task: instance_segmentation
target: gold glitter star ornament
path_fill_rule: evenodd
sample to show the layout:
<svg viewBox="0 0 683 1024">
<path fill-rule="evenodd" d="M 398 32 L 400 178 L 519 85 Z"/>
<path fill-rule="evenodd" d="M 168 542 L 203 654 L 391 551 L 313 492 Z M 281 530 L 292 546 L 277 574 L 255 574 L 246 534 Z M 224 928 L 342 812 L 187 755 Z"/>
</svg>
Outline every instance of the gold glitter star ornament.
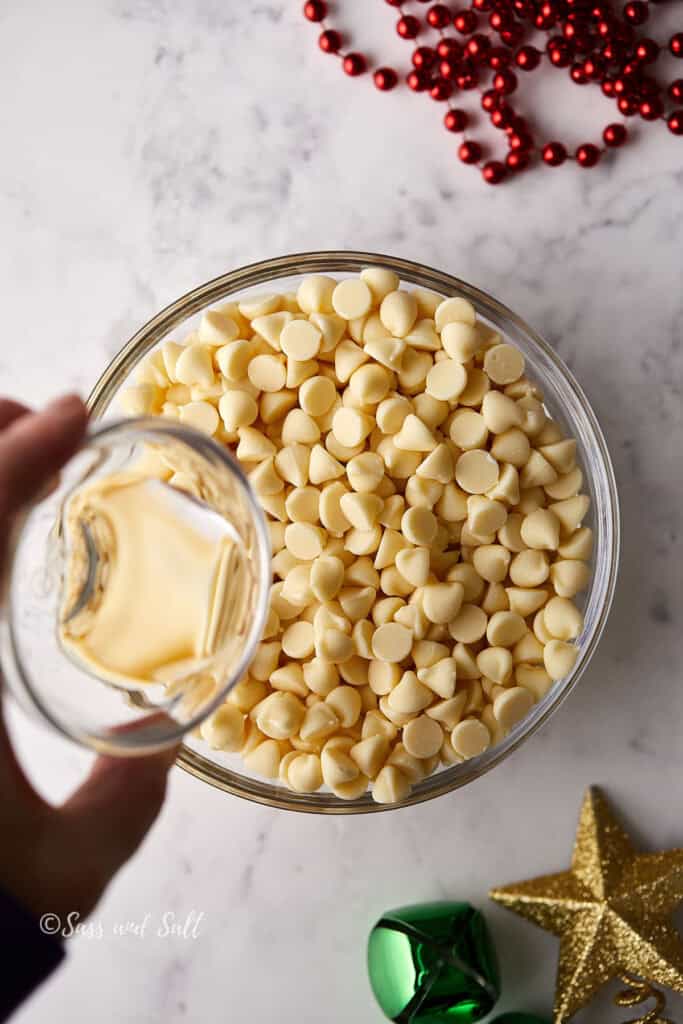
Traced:
<svg viewBox="0 0 683 1024">
<path fill-rule="evenodd" d="M 683 849 L 647 854 L 637 852 L 600 791 L 591 787 L 584 798 L 570 870 L 494 889 L 489 894 L 495 901 L 561 938 L 554 1013 L 555 1024 L 564 1024 L 580 1009 L 587 1005 L 602 985 L 626 973 L 683 993 L 683 943 L 669 916 L 683 898 Z"/>
</svg>

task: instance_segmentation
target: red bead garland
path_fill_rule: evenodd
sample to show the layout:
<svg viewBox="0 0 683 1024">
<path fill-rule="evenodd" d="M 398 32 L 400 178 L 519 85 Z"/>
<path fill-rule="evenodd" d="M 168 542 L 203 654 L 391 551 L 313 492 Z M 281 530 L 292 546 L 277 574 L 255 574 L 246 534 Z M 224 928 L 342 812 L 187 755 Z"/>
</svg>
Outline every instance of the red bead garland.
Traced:
<svg viewBox="0 0 683 1024">
<path fill-rule="evenodd" d="M 469 0 L 470 6 L 456 11 L 447 3 L 431 3 L 421 19 L 404 11 L 403 0 L 384 0 L 400 14 L 394 28 L 400 37 L 411 42 L 426 30 L 439 33 L 433 44 L 416 46 L 405 82 L 414 93 L 425 92 L 436 102 L 448 101 L 455 91 L 480 90 L 482 109 L 507 141 L 508 151 L 504 159 L 489 159 L 482 164 L 483 148 L 475 139 L 464 139 L 457 151 L 462 163 L 480 166 L 483 181 L 494 186 L 529 167 L 536 152 L 547 166 L 556 168 L 573 158 L 581 169 L 596 167 L 605 153 L 624 145 L 630 136 L 622 122 L 609 123 L 602 132 L 601 146 L 586 142 L 577 147 L 572 158 L 559 140 L 539 146 L 527 121 L 516 113 L 509 101 L 519 86 L 515 70 L 531 73 L 546 59 L 551 66 L 567 70 L 575 85 L 596 84 L 626 118 L 638 115 L 644 121 L 663 121 L 671 134 L 683 136 L 683 77 L 662 85 L 649 71 L 664 49 L 674 58 L 683 59 L 683 31 L 673 33 L 665 44 L 645 35 L 637 36 L 637 30 L 652 20 L 652 5 L 662 0 L 628 0 L 619 7 L 616 0 Z M 369 68 L 363 52 L 342 52 L 343 38 L 336 29 L 323 25 L 317 41 L 321 52 L 339 56 L 344 73 L 353 78 L 361 75 Z M 466 131 L 470 119 L 466 110 L 451 106 L 442 118 L 446 130 L 457 135 Z M 381 92 L 393 91 L 399 83 L 399 75 L 393 67 L 381 66 L 372 71 L 373 84 Z M 308 0 L 303 5 L 304 18 L 313 23 L 325 22 L 328 11 L 326 0 Z M 524 41 L 528 28 L 549 33 L 544 49 Z M 667 111 L 667 103 L 680 105 Z"/>
</svg>

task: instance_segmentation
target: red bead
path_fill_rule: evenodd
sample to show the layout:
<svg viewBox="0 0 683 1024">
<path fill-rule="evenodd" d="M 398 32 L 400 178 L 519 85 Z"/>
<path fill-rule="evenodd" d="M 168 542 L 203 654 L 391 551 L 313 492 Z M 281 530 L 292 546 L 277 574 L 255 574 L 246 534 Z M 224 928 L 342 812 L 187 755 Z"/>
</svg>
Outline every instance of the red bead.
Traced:
<svg viewBox="0 0 683 1024">
<path fill-rule="evenodd" d="M 432 48 L 425 46 L 420 46 L 414 50 L 411 60 L 414 67 L 419 69 L 422 68 L 430 68 L 435 64 L 437 57 L 437 52 Z"/>
<path fill-rule="evenodd" d="M 428 9 L 426 16 L 427 21 L 431 27 L 438 29 L 444 28 L 450 23 L 451 15 L 448 7 L 442 3 L 437 3 Z"/>
<path fill-rule="evenodd" d="M 498 72 L 494 75 L 493 82 L 493 86 L 494 90 L 504 95 L 510 95 L 517 89 L 518 81 L 516 75 L 511 71 L 506 69 Z"/>
<path fill-rule="evenodd" d="M 495 9 L 490 15 L 488 20 L 492 29 L 499 32 L 509 28 L 513 23 L 513 19 L 510 13 L 504 9 L 503 10 Z"/>
<path fill-rule="evenodd" d="M 530 134 L 514 132 L 508 136 L 508 144 L 511 150 L 529 150 L 533 148 L 534 145 L 534 141 Z"/>
<path fill-rule="evenodd" d="M 582 85 L 588 83 L 588 77 L 585 72 L 582 64 L 574 63 L 570 70 L 570 75 L 575 84 Z"/>
<path fill-rule="evenodd" d="M 373 81 L 378 90 L 383 91 L 389 91 L 396 87 L 398 81 L 398 77 L 396 71 L 389 67 L 383 67 L 376 70 L 373 75 Z"/>
<path fill-rule="evenodd" d="M 453 20 L 453 25 L 457 31 L 464 35 L 468 35 L 473 33 L 477 26 L 477 16 L 472 10 L 463 10 L 456 14 Z"/>
<path fill-rule="evenodd" d="M 609 41 L 602 46 L 600 52 L 603 58 L 609 63 L 621 63 L 625 60 L 626 52 L 622 45 L 611 41 Z"/>
<path fill-rule="evenodd" d="M 506 166 L 502 162 L 496 161 L 489 161 L 482 167 L 482 176 L 487 183 L 491 185 L 496 185 L 502 182 L 506 176 Z"/>
<path fill-rule="evenodd" d="M 638 111 L 638 106 L 637 102 L 628 96 L 623 95 L 618 98 L 617 104 L 619 111 L 625 116 L 634 116 Z"/>
<path fill-rule="evenodd" d="M 344 72 L 351 77 L 355 77 L 360 75 L 365 72 L 367 66 L 365 58 L 361 53 L 349 53 L 344 58 L 342 64 Z"/>
<path fill-rule="evenodd" d="M 603 132 L 603 140 L 608 147 L 615 148 L 624 144 L 627 139 L 627 129 L 622 123 L 614 123 L 606 126 Z"/>
<path fill-rule="evenodd" d="M 490 120 L 494 127 L 501 130 L 504 130 L 513 124 L 514 115 L 507 104 L 502 104 L 490 114 Z"/>
<path fill-rule="evenodd" d="M 320 48 L 324 53 L 334 54 L 338 53 L 342 45 L 342 39 L 340 33 L 332 29 L 327 29 L 320 34 L 318 42 Z"/>
<path fill-rule="evenodd" d="M 614 97 L 614 80 L 610 78 L 605 78 L 601 84 L 601 89 L 604 95 L 610 98 Z"/>
<path fill-rule="evenodd" d="M 570 42 L 561 37 L 555 37 L 551 38 L 548 42 L 546 48 L 551 63 L 557 67 L 563 68 L 567 67 L 571 64 L 573 57 L 573 48 Z"/>
<path fill-rule="evenodd" d="M 324 0 L 309 0 L 304 5 L 303 10 L 304 16 L 310 21 L 315 22 L 319 22 L 323 20 L 327 13 L 327 6 Z"/>
<path fill-rule="evenodd" d="M 442 60 L 439 65 L 439 73 L 441 77 L 451 81 L 455 79 L 460 70 L 460 62 L 450 59 Z"/>
<path fill-rule="evenodd" d="M 583 63 L 583 71 L 590 80 L 599 81 L 606 72 L 606 66 L 604 60 L 596 55 L 587 57 Z"/>
<path fill-rule="evenodd" d="M 600 150 L 594 144 L 585 144 L 578 147 L 575 154 L 578 164 L 584 168 L 590 168 L 595 166 L 600 160 Z"/>
<path fill-rule="evenodd" d="M 481 33 L 478 33 L 471 36 L 465 46 L 465 52 L 466 56 L 474 60 L 482 61 L 486 55 L 491 49 L 491 43 L 489 37 Z"/>
<path fill-rule="evenodd" d="M 676 109 L 667 117 L 667 125 L 670 132 L 676 135 L 683 135 L 683 109 Z"/>
<path fill-rule="evenodd" d="M 505 163 L 509 170 L 513 172 L 520 172 L 527 168 L 529 164 L 530 158 L 528 152 L 516 150 L 517 151 L 511 151 L 506 157 Z"/>
<path fill-rule="evenodd" d="M 646 37 L 641 39 L 638 44 L 635 51 L 635 56 L 639 62 L 645 64 L 654 62 L 660 54 L 660 45 L 654 40 Z"/>
<path fill-rule="evenodd" d="M 419 92 L 425 91 L 429 85 L 429 78 L 427 72 L 423 69 L 415 69 L 408 74 L 406 78 L 406 83 L 412 91 Z"/>
<path fill-rule="evenodd" d="M 463 45 L 454 37 L 444 37 L 437 43 L 436 51 L 439 57 L 443 59 L 460 59 L 463 54 Z"/>
<path fill-rule="evenodd" d="M 489 113 L 496 109 L 501 99 L 501 94 L 492 89 L 488 89 L 482 94 L 481 105 L 484 110 Z"/>
<path fill-rule="evenodd" d="M 493 0 L 472 0 L 472 8 L 477 11 L 484 13 L 490 11 L 493 6 Z"/>
<path fill-rule="evenodd" d="M 565 147 L 560 142 L 551 142 L 544 146 L 541 153 L 543 161 L 548 165 L 554 167 L 559 166 L 565 162 L 567 155 Z"/>
<path fill-rule="evenodd" d="M 642 118 L 647 121 L 653 121 L 659 119 L 663 113 L 663 105 L 660 99 L 656 96 L 655 98 L 644 100 L 639 104 L 639 113 Z"/>
<path fill-rule="evenodd" d="M 636 61 L 629 61 L 621 68 L 621 77 L 625 79 L 639 79 L 643 72 L 641 64 Z"/>
<path fill-rule="evenodd" d="M 669 41 L 669 48 L 670 52 L 674 57 L 683 59 L 683 32 L 679 32 L 673 35 L 672 35 Z"/>
<path fill-rule="evenodd" d="M 468 123 L 468 117 L 465 111 L 460 109 L 453 108 L 448 110 L 444 118 L 444 125 L 449 132 L 458 133 L 464 131 Z"/>
<path fill-rule="evenodd" d="M 493 47 L 488 51 L 487 58 L 487 62 L 490 68 L 496 71 L 506 68 L 511 64 L 511 56 L 508 50 L 501 47 Z"/>
<path fill-rule="evenodd" d="M 572 42 L 576 51 L 584 53 L 592 49 L 593 43 L 593 38 L 590 33 L 577 26 L 571 22 L 566 22 L 563 27 L 563 34 L 566 39 Z"/>
<path fill-rule="evenodd" d="M 520 48 L 515 55 L 515 62 L 520 69 L 526 71 L 532 71 L 537 67 L 541 59 L 541 52 L 533 46 L 528 45 Z"/>
<path fill-rule="evenodd" d="M 625 19 L 629 24 L 637 26 L 644 24 L 647 20 L 649 15 L 648 4 L 640 0 L 630 0 L 625 5 L 623 11 L 623 15 Z"/>
<path fill-rule="evenodd" d="M 513 48 L 519 45 L 524 35 L 524 28 L 520 22 L 515 22 L 511 27 L 500 32 L 501 41 L 508 47 Z"/>
<path fill-rule="evenodd" d="M 675 79 L 669 86 L 667 92 L 670 99 L 675 102 L 679 102 L 683 101 L 683 79 Z"/>
<path fill-rule="evenodd" d="M 445 78 L 439 77 L 434 79 L 430 88 L 430 97 L 436 101 L 444 101 L 450 98 L 453 92 L 453 84 Z"/>
<path fill-rule="evenodd" d="M 464 68 L 456 77 L 456 84 L 459 90 L 467 91 L 476 88 L 479 82 L 479 76 L 477 72 L 474 68 Z"/>
<path fill-rule="evenodd" d="M 530 128 L 527 120 L 523 117 L 515 115 L 510 125 L 505 129 L 509 133 L 514 132 L 520 134 L 530 134 Z"/>
<path fill-rule="evenodd" d="M 420 30 L 420 23 L 418 19 L 411 15 L 404 15 L 397 21 L 396 30 L 399 36 L 404 39 L 412 39 L 416 38 Z"/>
<path fill-rule="evenodd" d="M 524 20 L 532 20 L 535 14 L 535 8 L 531 0 L 513 0 L 512 5 L 517 16 Z"/>
<path fill-rule="evenodd" d="M 466 164 L 475 164 L 481 159 L 482 153 L 481 145 L 474 141 L 466 141 L 461 144 L 458 151 L 459 159 Z"/>
</svg>

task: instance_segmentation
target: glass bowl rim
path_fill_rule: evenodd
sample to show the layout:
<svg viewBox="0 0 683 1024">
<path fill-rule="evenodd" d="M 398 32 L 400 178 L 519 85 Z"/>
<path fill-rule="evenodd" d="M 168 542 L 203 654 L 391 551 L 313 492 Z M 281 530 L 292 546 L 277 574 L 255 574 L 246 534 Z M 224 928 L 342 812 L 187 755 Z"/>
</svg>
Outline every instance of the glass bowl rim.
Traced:
<svg viewBox="0 0 683 1024">
<path fill-rule="evenodd" d="M 355 814 L 396 810 L 430 800 L 464 786 L 492 770 L 546 723 L 575 687 L 592 658 L 604 630 L 614 596 L 619 561 L 620 531 L 619 501 L 614 472 L 604 435 L 591 405 L 574 376 L 549 343 L 513 311 L 486 292 L 453 275 L 412 260 L 373 252 L 349 250 L 316 250 L 261 260 L 235 269 L 197 286 L 169 304 L 139 328 L 111 361 L 91 391 L 88 401 L 89 412 L 97 417 L 104 412 L 123 381 L 139 360 L 174 328 L 214 302 L 229 300 L 231 295 L 251 287 L 284 278 L 314 273 L 353 272 L 373 264 L 392 270 L 404 281 L 446 295 L 458 294 L 470 299 L 478 310 L 491 310 L 495 315 L 515 326 L 532 348 L 539 349 L 573 395 L 596 446 L 596 453 L 606 486 L 609 547 L 604 553 L 608 567 L 604 593 L 595 624 L 571 673 L 552 688 L 552 698 L 539 701 L 537 716 L 526 720 L 505 739 L 479 757 L 466 762 L 470 771 L 454 774 L 459 766 L 444 768 L 418 783 L 399 804 L 376 804 L 368 794 L 346 802 L 326 793 L 314 800 L 269 783 L 262 783 L 209 761 L 183 746 L 175 762 L 191 775 L 235 796 L 273 808 L 320 814 Z M 226 771 L 240 779 L 238 784 L 225 778 Z"/>
</svg>

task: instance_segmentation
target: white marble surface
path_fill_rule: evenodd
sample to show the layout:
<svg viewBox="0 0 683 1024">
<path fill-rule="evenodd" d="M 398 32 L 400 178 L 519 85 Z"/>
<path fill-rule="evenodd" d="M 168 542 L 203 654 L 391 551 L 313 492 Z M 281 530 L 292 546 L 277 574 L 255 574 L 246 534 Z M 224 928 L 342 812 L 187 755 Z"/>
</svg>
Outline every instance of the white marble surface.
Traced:
<svg viewBox="0 0 683 1024">
<path fill-rule="evenodd" d="M 623 506 L 624 552 L 617 599 L 605 639 L 584 681 L 554 720 L 499 771 L 441 801 L 387 815 L 340 820 L 288 815 L 233 800 L 175 770 L 163 815 L 139 855 L 114 882 L 95 916 L 106 926 L 165 913 L 205 912 L 196 940 L 118 937 L 71 942 L 68 962 L 16 1017 L 18 1023 L 85 1022 L 282 1021 L 288 1024 L 373 1024 L 381 1019 L 365 982 L 364 949 L 367 931 L 380 911 L 402 902 L 461 896 L 485 906 L 502 955 L 506 995 L 501 1006 L 550 1011 L 556 941 L 486 903 L 488 886 L 566 867 L 583 788 L 593 782 L 604 784 L 641 840 L 658 848 L 683 844 L 683 688 L 681 684 L 681 386 L 683 382 L 681 251 L 683 232 L 682 143 L 655 127 L 617 160 L 591 172 L 545 169 L 493 190 L 454 158 L 455 140 L 439 129 L 440 109 L 404 90 L 381 97 L 368 80 L 351 82 L 315 46 L 316 29 L 302 21 L 297 2 L 213 0 L 4 0 L 0 14 L 0 125 L 4 156 L 0 168 L 1 389 L 37 403 L 70 386 L 85 391 L 132 330 L 168 301 L 203 280 L 258 257 L 316 248 L 351 247 L 390 252 L 441 266 L 497 294 L 556 344 L 587 390 L 606 433 L 616 466 Z M 67 792 L 81 773 L 86 757 L 13 713 L 14 732 L 40 789 L 56 798 Z M 548 132 L 581 141 L 609 118 L 607 105 L 588 110 L 584 92 L 560 88 L 552 117 L 542 114 Z M 358 39 L 397 59 L 407 51 L 392 35 L 392 11 L 378 2 L 339 4 L 347 24 L 367 22 Z M 576 1019 L 584 1024 L 620 1020 L 620 1014 L 597 1005 Z M 566 98 L 585 110 L 563 113 Z"/>
</svg>

